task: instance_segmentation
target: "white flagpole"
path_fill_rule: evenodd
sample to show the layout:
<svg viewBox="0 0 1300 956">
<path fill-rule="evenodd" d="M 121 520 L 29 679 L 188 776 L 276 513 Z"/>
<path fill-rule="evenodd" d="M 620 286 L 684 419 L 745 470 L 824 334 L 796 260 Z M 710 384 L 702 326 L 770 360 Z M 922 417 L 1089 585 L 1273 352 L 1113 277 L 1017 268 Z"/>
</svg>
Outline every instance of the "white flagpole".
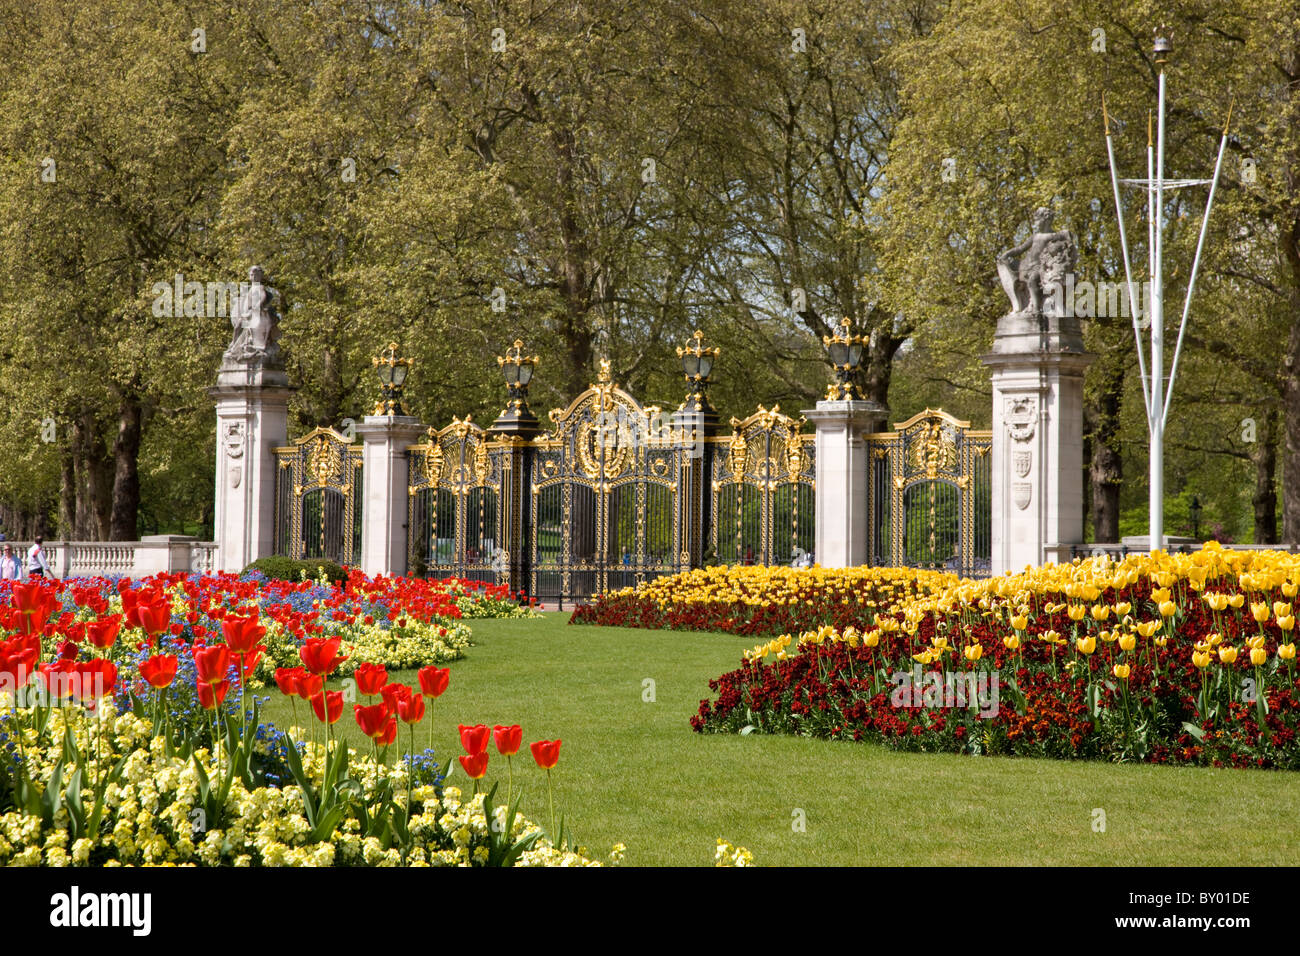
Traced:
<svg viewBox="0 0 1300 956">
<path fill-rule="evenodd" d="M 1154 186 L 1155 205 L 1153 226 L 1155 235 L 1151 320 L 1151 374 L 1152 396 L 1150 447 L 1149 508 L 1149 549 L 1153 552 L 1163 548 L 1163 439 L 1164 435 L 1163 314 L 1162 238 L 1164 149 L 1165 141 L 1165 103 L 1166 81 L 1163 61 L 1158 48 L 1156 61 L 1159 66 L 1156 159 L 1156 174 Z"/>
</svg>

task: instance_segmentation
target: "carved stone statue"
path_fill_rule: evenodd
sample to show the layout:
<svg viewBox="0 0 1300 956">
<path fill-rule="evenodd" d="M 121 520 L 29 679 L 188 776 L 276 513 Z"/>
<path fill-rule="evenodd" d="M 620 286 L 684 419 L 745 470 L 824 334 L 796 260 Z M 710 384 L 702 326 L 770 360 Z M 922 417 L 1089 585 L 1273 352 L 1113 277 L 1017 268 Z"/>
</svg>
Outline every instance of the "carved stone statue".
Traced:
<svg viewBox="0 0 1300 956">
<path fill-rule="evenodd" d="M 1066 291 L 1066 276 L 1073 274 L 1077 259 L 1077 247 L 1073 236 L 1066 230 L 1055 231 L 1051 230 L 1053 215 L 1049 209 L 1040 207 L 1034 215 L 1030 239 L 997 255 L 997 270 L 1004 289 L 1011 301 L 1013 313 L 1061 315 Z"/>
<path fill-rule="evenodd" d="M 234 334 L 230 344 L 224 355 L 223 367 L 234 366 L 273 368 L 281 367 L 280 359 L 278 317 L 274 304 L 277 297 L 275 291 L 265 285 L 265 276 L 261 267 L 255 265 L 249 271 L 249 281 L 232 310 L 231 318 Z"/>
</svg>

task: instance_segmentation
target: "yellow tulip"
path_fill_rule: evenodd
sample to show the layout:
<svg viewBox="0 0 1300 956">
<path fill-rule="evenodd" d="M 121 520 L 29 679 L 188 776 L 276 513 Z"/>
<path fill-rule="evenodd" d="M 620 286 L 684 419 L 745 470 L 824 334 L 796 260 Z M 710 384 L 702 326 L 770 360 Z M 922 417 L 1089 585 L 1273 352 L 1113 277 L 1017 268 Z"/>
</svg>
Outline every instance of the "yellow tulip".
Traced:
<svg viewBox="0 0 1300 956">
<path fill-rule="evenodd" d="M 1170 592 L 1168 588 L 1161 588 L 1152 590 L 1151 595 L 1151 600 L 1157 604 L 1170 600 Z"/>
<path fill-rule="evenodd" d="M 1101 630 L 1099 636 L 1103 642 L 1108 643 L 1115 641 L 1119 635 L 1119 631 Z"/>
<path fill-rule="evenodd" d="M 1262 623 L 1270 618 L 1270 609 L 1267 603 L 1261 602 L 1252 602 L 1251 607 L 1251 612 L 1252 616 L 1257 623 Z"/>
<path fill-rule="evenodd" d="M 1294 660 L 1296 653 L 1296 647 L 1294 643 L 1280 644 L 1276 655 L 1283 660 Z"/>
<path fill-rule="evenodd" d="M 1234 647 L 1229 645 L 1218 649 L 1218 655 L 1221 663 L 1228 664 L 1234 663 L 1238 655 L 1238 650 Z"/>
<path fill-rule="evenodd" d="M 1096 650 L 1096 637 L 1089 635 L 1087 638 L 1076 638 L 1076 646 L 1078 651 L 1086 655 L 1091 655 Z"/>
<path fill-rule="evenodd" d="M 1212 647 L 1217 646 L 1222 640 L 1221 634 L 1213 632 L 1207 635 L 1207 642 Z"/>
<path fill-rule="evenodd" d="M 1158 609 L 1161 616 L 1165 618 L 1173 616 L 1177 611 L 1177 605 L 1172 601 L 1166 600 L 1159 604 Z"/>
<path fill-rule="evenodd" d="M 1277 623 L 1280 629 L 1285 632 L 1289 632 L 1293 630 L 1295 625 L 1295 619 L 1294 615 L 1289 615 L 1278 618 Z"/>
<path fill-rule="evenodd" d="M 1042 633 L 1041 638 L 1045 641 L 1052 644 L 1058 645 L 1066 643 L 1065 639 L 1061 638 L 1058 632 L 1054 630 L 1048 630 Z"/>
<path fill-rule="evenodd" d="M 1289 598 L 1295 598 L 1300 590 L 1300 585 L 1295 582 L 1289 581 L 1281 585 L 1281 589 L 1284 595 Z"/>
<path fill-rule="evenodd" d="M 1126 601 L 1115 603 L 1114 610 L 1118 617 L 1122 617 L 1130 613 L 1132 605 Z"/>
<path fill-rule="evenodd" d="M 1132 634 L 1125 634 L 1119 638 L 1118 643 L 1121 650 L 1126 651 L 1133 651 L 1136 645 L 1136 637 Z"/>
<path fill-rule="evenodd" d="M 1126 664 L 1115 664 L 1112 670 L 1114 676 L 1120 679 L 1127 680 L 1130 673 L 1130 666 Z"/>
<path fill-rule="evenodd" d="M 1235 594 L 1228 597 L 1228 605 L 1234 609 L 1240 609 L 1243 605 L 1245 600 L 1244 595 L 1240 594 Z"/>
<path fill-rule="evenodd" d="M 1076 622 L 1082 620 L 1087 612 L 1085 607 L 1081 605 L 1073 605 L 1068 608 L 1068 615 L 1071 620 Z"/>
<path fill-rule="evenodd" d="M 1208 592 L 1204 597 L 1211 609 L 1217 612 L 1222 611 L 1228 606 L 1228 596 L 1224 594 L 1215 592 Z"/>
<path fill-rule="evenodd" d="M 1021 638 L 1017 635 L 1014 634 L 1002 639 L 1005 647 L 1012 651 L 1017 651 L 1021 645 Z"/>
<path fill-rule="evenodd" d="M 1249 648 L 1261 648 L 1264 646 L 1265 638 L 1263 635 L 1259 635 L 1247 639 L 1246 643 Z"/>
<path fill-rule="evenodd" d="M 1028 625 L 1028 617 L 1024 615 L 1018 615 L 1012 617 L 1010 620 L 1011 626 L 1015 629 L 1019 631 L 1025 630 Z"/>
<path fill-rule="evenodd" d="M 1192 660 L 1195 666 L 1199 669 L 1203 669 L 1207 667 L 1210 661 L 1210 655 L 1208 651 L 1195 651 L 1192 656 Z"/>
<path fill-rule="evenodd" d="M 983 651 L 982 645 L 977 643 L 963 648 L 963 654 L 966 659 L 973 662 L 978 660 L 982 657 Z"/>
<path fill-rule="evenodd" d="M 868 647 L 875 647 L 879 644 L 880 636 L 880 629 L 874 629 L 866 633 L 863 639 L 863 643 Z"/>
<path fill-rule="evenodd" d="M 1274 602 L 1272 606 L 1274 615 L 1279 618 L 1291 615 L 1292 611 L 1292 605 L 1288 602 Z"/>
<path fill-rule="evenodd" d="M 1144 638 L 1150 638 L 1160 626 L 1160 622 L 1152 621 L 1148 622 L 1141 622 L 1136 625 L 1137 632 Z"/>
<path fill-rule="evenodd" d="M 1168 637 L 1163 635 L 1154 638 L 1154 644 L 1157 646 L 1162 648 L 1166 646 L 1168 642 Z"/>
<path fill-rule="evenodd" d="M 1253 666 L 1261 666 L 1267 662 L 1267 652 L 1263 647 L 1258 648 L 1252 648 L 1250 652 L 1250 659 Z"/>
<path fill-rule="evenodd" d="M 1099 622 L 1103 622 L 1107 620 L 1110 614 L 1110 607 L 1103 605 L 1094 605 L 1091 609 L 1091 614 L 1094 619 Z"/>
</svg>

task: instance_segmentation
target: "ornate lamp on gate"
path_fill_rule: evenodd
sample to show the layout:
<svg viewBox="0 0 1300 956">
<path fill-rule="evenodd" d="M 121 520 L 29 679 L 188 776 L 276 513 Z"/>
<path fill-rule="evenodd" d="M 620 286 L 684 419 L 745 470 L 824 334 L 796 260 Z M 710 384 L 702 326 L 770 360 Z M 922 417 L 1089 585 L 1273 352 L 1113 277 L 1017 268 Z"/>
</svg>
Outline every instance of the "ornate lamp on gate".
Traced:
<svg viewBox="0 0 1300 956">
<path fill-rule="evenodd" d="M 523 341 L 517 339 L 504 355 L 496 359 L 507 384 L 508 396 L 506 407 L 493 423 L 491 430 L 495 432 L 506 432 L 518 434 L 534 434 L 540 430 L 538 420 L 529 407 L 527 401 L 528 388 L 535 368 L 539 360 L 537 355 L 528 356 L 523 353 Z"/>
<path fill-rule="evenodd" d="M 720 353 L 719 348 L 703 346 L 703 332 L 694 331 L 692 343 L 685 347 L 677 347 L 676 352 L 682 363 L 685 378 L 691 390 L 677 412 L 683 414 L 695 414 L 706 417 L 711 416 L 716 417 L 716 412 L 708 402 L 707 391 L 714 361 Z"/>
<path fill-rule="evenodd" d="M 398 345 L 391 341 L 380 355 L 371 360 L 377 371 L 381 385 L 381 398 L 376 404 L 373 414 L 377 416 L 406 416 L 408 413 L 402 401 L 402 394 L 405 380 L 413 363 L 411 359 L 397 357 Z"/>
<path fill-rule="evenodd" d="M 852 374 L 859 368 L 863 348 L 867 341 L 862 336 L 850 334 L 851 324 L 850 318 L 846 316 L 841 320 L 834 336 L 823 336 L 823 343 L 827 347 L 832 366 L 836 369 L 836 383 L 828 388 L 827 401 L 848 401 L 854 399 L 854 387 L 850 381 Z"/>
</svg>

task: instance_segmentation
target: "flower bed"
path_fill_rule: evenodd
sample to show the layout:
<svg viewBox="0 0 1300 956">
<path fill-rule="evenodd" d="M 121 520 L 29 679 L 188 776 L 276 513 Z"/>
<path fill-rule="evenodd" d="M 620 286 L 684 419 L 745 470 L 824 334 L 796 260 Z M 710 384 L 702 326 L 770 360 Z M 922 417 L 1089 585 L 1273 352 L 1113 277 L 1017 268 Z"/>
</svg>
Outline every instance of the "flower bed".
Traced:
<svg viewBox="0 0 1300 956">
<path fill-rule="evenodd" d="M 699 732 L 764 732 L 874 741 L 897 749 L 1300 769 L 1300 698 L 1295 681 L 1294 602 L 1300 586 L 1300 558 L 1277 552 L 1224 552 L 1212 543 L 1193 555 L 1130 556 L 1118 563 L 1097 559 L 979 582 L 962 581 L 861 612 L 850 626 L 827 625 L 822 604 L 816 598 L 788 632 L 752 649 L 740 668 L 709 683 L 718 698 L 703 701 L 691 724 Z M 775 596 L 817 585 L 781 582 Z"/>
<path fill-rule="evenodd" d="M 829 624 L 836 627 L 870 626 L 877 611 L 928 595 L 955 585 L 960 579 L 949 573 L 888 568 L 814 569 L 802 570 L 780 567 L 733 566 L 699 569 L 656 579 L 644 585 L 597 596 L 592 604 L 579 607 L 571 617 L 571 623 L 678 630 L 717 631 L 756 636 L 770 636 Z"/>
<path fill-rule="evenodd" d="M 230 576 L 159 576 L 147 580 L 5 583 L 0 592 L 0 694 L 0 865 L 590 865 L 587 855 L 518 815 L 517 805 L 493 806 L 496 788 L 462 801 L 458 789 L 445 788 L 431 749 L 416 753 L 415 726 L 425 717 L 425 698 L 445 692 L 449 673 L 434 664 L 461 654 L 470 637 L 462 616 L 521 613 L 507 593 L 453 583 L 353 576 L 340 588 L 313 582 L 290 584 Z M 268 674 L 281 691 L 307 703 L 311 741 L 261 723 L 256 692 Z M 335 738 L 333 727 L 343 714 L 345 692 L 325 689 L 330 676 L 344 674 L 366 703 L 352 707 L 354 720 L 373 743 L 368 757 Z M 389 682 L 386 666 L 424 666 L 416 688 Z M 558 757 L 559 741 L 534 743 L 534 756 L 548 776 Z M 487 768 L 486 738 L 465 771 L 478 782 Z M 520 733 L 516 726 L 497 742 L 500 753 L 519 749 Z"/>
</svg>

